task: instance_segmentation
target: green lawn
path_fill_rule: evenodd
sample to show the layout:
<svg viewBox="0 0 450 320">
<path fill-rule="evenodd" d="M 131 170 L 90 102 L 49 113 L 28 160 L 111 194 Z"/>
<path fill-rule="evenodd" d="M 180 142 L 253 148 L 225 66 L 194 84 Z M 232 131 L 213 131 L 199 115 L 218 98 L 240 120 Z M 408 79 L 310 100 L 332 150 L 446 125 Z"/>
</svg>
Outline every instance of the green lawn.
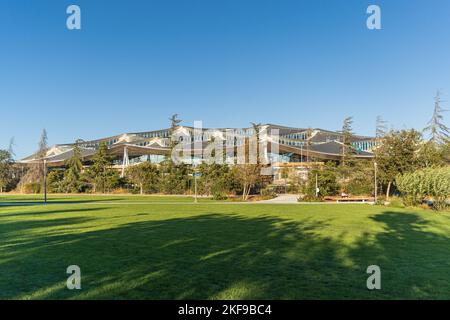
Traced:
<svg viewBox="0 0 450 320">
<path fill-rule="evenodd" d="M 0 206 L 0 298 L 39 299 L 267 299 L 355 298 L 372 299 L 389 298 L 426 299 L 437 298 L 450 299 L 450 214 L 410 209 L 398 209 L 365 205 L 275 205 L 204 202 L 192 204 L 192 198 L 168 197 L 73 197 L 61 196 L 55 203 L 44 206 L 38 203 L 24 206 Z M 370 292 L 366 287 L 366 267 L 373 264 L 380 265 L 382 273 L 382 290 Z M 80 265 L 82 274 L 82 290 L 69 290 L 65 288 L 67 266 Z M 25 201 L 37 201 L 36 197 L 8 196 L 0 198 L 0 202 Z"/>
<path fill-rule="evenodd" d="M 144 202 L 142 203 L 149 202 L 193 202 L 194 198 L 191 196 L 185 196 L 147 195 L 88 195 L 68 195 L 48 194 L 48 203 L 63 203 L 67 204 L 74 203 L 89 203 L 112 202 Z M 0 194 L 0 204 L 7 202 L 17 202 L 30 203 L 43 202 L 44 196 L 42 195 L 18 195 Z M 199 197 L 197 201 L 206 202 L 212 202 L 212 199 Z"/>
</svg>

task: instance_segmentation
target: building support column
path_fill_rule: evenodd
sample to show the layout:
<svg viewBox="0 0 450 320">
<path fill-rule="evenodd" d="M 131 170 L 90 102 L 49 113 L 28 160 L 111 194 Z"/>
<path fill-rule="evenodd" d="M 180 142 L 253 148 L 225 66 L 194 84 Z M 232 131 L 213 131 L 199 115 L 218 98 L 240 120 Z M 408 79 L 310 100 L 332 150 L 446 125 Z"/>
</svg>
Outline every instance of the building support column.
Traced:
<svg viewBox="0 0 450 320">
<path fill-rule="evenodd" d="M 129 161 L 128 150 L 126 146 L 124 148 L 123 160 L 122 167 L 121 177 L 123 178 L 125 175 L 125 170 L 129 165 Z"/>
</svg>

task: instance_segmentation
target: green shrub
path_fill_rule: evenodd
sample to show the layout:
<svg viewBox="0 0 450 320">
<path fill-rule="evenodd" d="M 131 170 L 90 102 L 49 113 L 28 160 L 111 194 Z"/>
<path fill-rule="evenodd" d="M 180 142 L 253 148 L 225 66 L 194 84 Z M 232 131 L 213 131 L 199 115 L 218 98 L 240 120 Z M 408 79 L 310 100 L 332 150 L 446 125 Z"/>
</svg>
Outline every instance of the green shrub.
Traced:
<svg viewBox="0 0 450 320">
<path fill-rule="evenodd" d="M 296 200 L 299 202 L 323 202 L 323 199 L 320 197 L 318 197 L 310 195 L 306 194 L 308 195 L 301 196 Z"/>
<path fill-rule="evenodd" d="M 335 164 L 331 162 L 327 162 L 325 166 L 317 168 L 315 168 L 309 172 L 307 181 L 303 192 L 311 197 L 315 197 L 316 191 L 316 174 L 317 176 L 317 184 L 319 188 L 319 196 L 323 197 L 326 196 L 332 196 L 338 194 L 339 190 L 339 186 L 337 181 L 337 177 L 336 168 Z"/>
<path fill-rule="evenodd" d="M 62 192 L 61 189 L 62 182 L 64 177 L 64 172 L 59 170 L 53 170 L 55 171 L 50 171 L 47 176 L 47 183 L 48 191 L 51 193 L 55 193 Z"/>
<path fill-rule="evenodd" d="M 405 203 L 404 203 L 403 199 L 395 197 L 392 197 L 389 202 L 389 206 L 391 207 L 398 208 L 403 208 L 405 207 Z"/>
<path fill-rule="evenodd" d="M 352 181 L 348 184 L 347 188 L 347 192 L 352 195 L 371 195 L 373 190 L 373 186 L 368 184 L 364 181 Z"/>
<path fill-rule="evenodd" d="M 215 200 L 226 200 L 228 197 L 225 193 L 221 192 L 215 192 L 213 195 L 212 199 Z"/>
<path fill-rule="evenodd" d="M 277 196 L 277 194 L 274 188 L 270 187 L 267 187 L 260 190 L 260 193 L 262 197 L 266 197 L 273 198 Z"/>
<path fill-rule="evenodd" d="M 443 210 L 449 206 L 448 199 L 450 196 L 450 167 L 442 167 L 440 168 L 427 168 L 398 176 L 396 180 L 396 185 L 402 196 L 406 205 L 410 205 L 415 206 L 419 205 L 428 198 L 432 199 L 432 207 L 436 210 Z"/>
<path fill-rule="evenodd" d="M 28 183 L 23 186 L 22 192 L 26 194 L 36 194 L 40 193 L 41 188 L 40 184 L 36 182 L 31 182 L 33 183 Z"/>
</svg>

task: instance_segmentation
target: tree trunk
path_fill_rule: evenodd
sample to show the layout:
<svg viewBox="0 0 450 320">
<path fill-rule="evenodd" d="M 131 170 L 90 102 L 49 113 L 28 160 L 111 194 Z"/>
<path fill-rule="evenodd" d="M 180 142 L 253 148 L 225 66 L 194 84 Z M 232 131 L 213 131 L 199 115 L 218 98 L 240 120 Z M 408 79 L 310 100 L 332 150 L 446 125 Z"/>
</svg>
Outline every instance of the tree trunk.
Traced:
<svg viewBox="0 0 450 320">
<path fill-rule="evenodd" d="M 386 199 L 389 199 L 390 190 L 391 188 L 391 182 L 392 184 L 391 180 L 388 184 L 386 192 Z"/>
<path fill-rule="evenodd" d="M 247 190 L 245 196 L 245 200 L 248 200 L 249 194 L 251 190 L 250 184 L 247 188 Z"/>
<path fill-rule="evenodd" d="M 245 200 L 246 200 L 246 185 L 244 185 L 243 188 L 243 192 L 242 199 Z"/>
<path fill-rule="evenodd" d="M 140 183 L 140 195 L 143 195 L 143 183 Z"/>
</svg>

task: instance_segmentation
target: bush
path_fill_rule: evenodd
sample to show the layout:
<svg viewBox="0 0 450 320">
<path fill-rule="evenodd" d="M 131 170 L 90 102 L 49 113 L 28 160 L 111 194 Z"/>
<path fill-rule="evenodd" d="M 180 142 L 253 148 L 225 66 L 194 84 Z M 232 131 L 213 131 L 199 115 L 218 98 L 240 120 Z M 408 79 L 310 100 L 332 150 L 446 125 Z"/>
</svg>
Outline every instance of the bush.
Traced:
<svg viewBox="0 0 450 320">
<path fill-rule="evenodd" d="M 352 195 L 371 195 L 373 190 L 373 186 L 361 181 L 350 181 L 350 182 L 347 187 L 347 192 Z"/>
<path fill-rule="evenodd" d="M 50 171 L 47 176 L 47 183 L 48 191 L 51 193 L 55 193 L 62 192 L 61 190 L 61 186 L 64 176 L 64 172 L 59 170 L 53 170 L 55 171 Z"/>
<path fill-rule="evenodd" d="M 277 194 L 274 189 L 275 188 L 269 187 L 267 187 L 260 190 L 260 192 L 261 196 L 264 197 L 270 198 L 274 198 L 278 195 Z"/>
<path fill-rule="evenodd" d="M 117 189 L 113 189 L 111 193 L 114 194 L 130 194 L 130 190 L 123 188 L 115 188 Z"/>
<path fill-rule="evenodd" d="M 225 193 L 221 192 L 215 192 L 213 195 L 212 199 L 215 200 L 227 200 L 228 196 Z"/>
<path fill-rule="evenodd" d="M 329 161 L 325 166 L 311 170 L 308 175 L 308 179 L 304 191 L 304 193 L 311 197 L 315 197 L 316 191 L 316 174 L 317 176 L 317 181 L 319 189 L 319 197 L 338 195 L 339 187 L 337 181 L 336 165 Z"/>
<path fill-rule="evenodd" d="M 374 204 L 376 205 L 380 205 L 384 206 L 386 201 L 385 197 L 381 196 L 379 196 Z"/>
<path fill-rule="evenodd" d="M 392 197 L 390 201 L 389 200 L 389 205 L 390 207 L 399 208 L 403 208 L 405 207 L 405 203 L 402 198 Z"/>
<path fill-rule="evenodd" d="M 301 196 L 296 200 L 299 202 L 322 202 L 323 200 L 322 198 L 310 195 L 306 194 L 308 195 Z"/>
<path fill-rule="evenodd" d="M 26 194 L 36 194 L 40 193 L 41 187 L 39 183 L 35 182 L 31 183 L 28 183 L 23 186 L 23 188 L 22 192 Z"/>
<path fill-rule="evenodd" d="M 450 167 L 443 167 L 441 168 L 428 168 L 409 173 L 404 174 L 397 177 L 396 182 L 397 187 L 403 197 L 405 204 L 415 206 L 422 204 L 422 202 L 428 198 L 432 198 L 432 207 L 436 210 L 443 210 L 449 206 L 447 201 L 450 195 Z"/>
</svg>

